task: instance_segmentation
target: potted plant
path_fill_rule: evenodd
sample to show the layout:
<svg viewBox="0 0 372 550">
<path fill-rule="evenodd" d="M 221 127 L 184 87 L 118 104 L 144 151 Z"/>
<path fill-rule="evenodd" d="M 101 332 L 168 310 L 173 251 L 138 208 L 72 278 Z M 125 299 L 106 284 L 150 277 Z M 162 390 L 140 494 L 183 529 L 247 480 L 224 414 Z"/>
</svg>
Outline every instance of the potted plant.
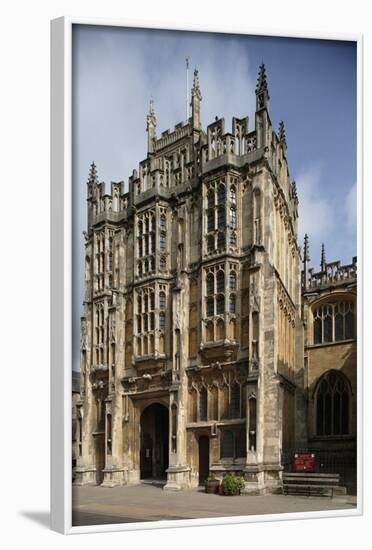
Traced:
<svg viewBox="0 0 372 550">
<path fill-rule="evenodd" d="M 233 473 L 231 474 L 225 474 L 222 481 L 223 487 L 223 494 L 227 496 L 240 495 L 240 491 L 245 485 L 244 479 L 240 476 L 238 476 Z"/>
<path fill-rule="evenodd" d="M 210 472 L 207 479 L 205 481 L 205 492 L 208 493 L 215 493 L 219 490 L 218 489 L 220 483 L 219 480 L 215 478 L 215 475 L 211 472 Z"/>
</svg>

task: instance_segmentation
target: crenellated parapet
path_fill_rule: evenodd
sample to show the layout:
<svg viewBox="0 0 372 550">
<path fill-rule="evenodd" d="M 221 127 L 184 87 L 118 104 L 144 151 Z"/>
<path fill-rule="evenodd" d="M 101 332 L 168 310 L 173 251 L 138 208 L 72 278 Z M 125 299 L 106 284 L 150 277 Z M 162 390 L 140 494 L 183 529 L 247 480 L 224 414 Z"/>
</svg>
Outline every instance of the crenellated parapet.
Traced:
<svg viewBox="0 0 372 550">
<path fill-rule="evenodd" d="M 313 289 L 325 287 L 333 285 L 356 284 L 357 276 L 357 260 L 355 256 L 350 264 L 342 265 L 340 261 L 331 262 L 325 264 L 324 270 L 314 272 L 313 268 L 309 269 L 309 283 L 308 288 Z"/>
<path fill-rule="evenodd" d="M 349 288 L 356 286 L 357 280 L 357 257 L 353 257 L 351 263 L 342 265 L 340 261 L 326 262 L 325 247 L 322 243 L 320 269 L 318 272 L 309 267 L 309 240 L 307 235 L 305 235 L 303 260 L 302 283 L 302 288 L 303 292 L 310 292 L 318 290 L 322 290 L 331 287 L 339 287 L 346 286 Z"/>
</svg>

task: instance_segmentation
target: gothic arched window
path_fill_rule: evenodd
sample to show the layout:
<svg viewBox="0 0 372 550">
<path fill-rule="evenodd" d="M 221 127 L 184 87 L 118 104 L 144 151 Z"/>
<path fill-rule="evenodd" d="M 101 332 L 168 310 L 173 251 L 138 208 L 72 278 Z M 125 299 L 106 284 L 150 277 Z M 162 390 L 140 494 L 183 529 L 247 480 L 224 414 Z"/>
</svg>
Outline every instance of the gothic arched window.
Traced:
<svg viewBox="0 0 372 550">
<path fill-rule="evenodd" d="M 166 236 L 164 232 L 161 232 L 160 237 L 160 250 L 161 252 L 165 252 L 166 248 Z"/>
<path fill-rule="evenodd" d="M 220 457 L 223 458 L 233 458 L 234 456 L 234 440 L 232 431 L 228 430 L 224 430 L 222 433 L 221 437 L 220 452 Z"/>
<path fill-rule="evenodd" d="M 218 203 L 219 205 L 225 203 L 226 195 L 226 191 L 225 186 L 224 184 L 220 184 L 218 187 Z"/>
<path fill-rule="evenodd" d="M 159 308 L 161 309 L 165 309 L 166 299 L 165 293 L 164 292 L 160 292 L 159 295 Z"/>
<path fill-rule="evenodd" d="M 249 424 L 248 428 L 249 436 L 249 451 L 256 451 L 256 443 L 257 421 L 257 405 L 255 396 L 250 396 L 248 400 L 249 405 L 248 406 L 248 418 Z"/>
<path fill-rule="evenodd" d="M 354 303 L 350 301 L 341 302 L 327 303 L 313 309 L 313 344 L 327 343 L 335 341 L 340 341 L 355 338 L 355 322 Z"/>
<path fill-rule="evenodd" d="M 231 207 L 230 210 L 230 225 L 232 230 L 236 230 L 237 225 L 236 220 L 236 211 L 235 207 Z"/>
<path fill-rule="evenodd" d="M 159 315 L 159 329 L 161 330 L 165 330 L 165 314 L 164 312 L 160 312 Z"/>
<path fill-rule="evenodd" d="M 214 277 L 212 273 L 209 273 L 207 276 L 207 282 L 206 280 L 207 286 L 207 295 L 215 294 L 214 293 Z"/>
<path fill-rule="evenodd" d="M 314 321 L 314 344 L 322 343 L 322 322 L 321 318 L 316 318 Z"/>
<path fill-rule="evenodd" d="M 221 232 L 218 232 L 217 244 L 217 248 L 220 249 L 221 249 L 225 248 L 226 242 L 226 237 L 225 232 L 219 231 Z"/>
<path fill-rule="evenodd" d="M 166 269 L 166 261 L 165 257 L 161 257 L 160 260 L 160 269 L 161 271 L 165 271 Z"/>
<path fill-rule="evenodd" d="M 226 211 L 224 207 L 219 207 L 217 211 L 217 224 L 219 229 L 224 229 L 226 225 Z"/>
<path fill-rule="evenodd" d="M 167 230 L 166 229 L 166 217 L 163 215 L 161 215 L 160 218 L 160 229 L 163 231 Z"/>
<path fill-rule="evenodd" d="M 214 209 L 210 209 L 209 211 L 208 209 L 207 220 L 207 231 L 210 232 L 214 230 L 215 226 L 215 214 Z"/>
<path fill-rule="evenodd" d="M 349 420 L 350 394 L 348 384 L 343 375 L 333 370 L 326 373 L 320 380 L 315 394 L 316 416 L 316 433 L 320 436 L 326 436 L 347 435 L 350 429 Z"/>
<path fill-rule="evenodd" d="M 240 404 L 241 406 L 240 400 L 241 402 L 240 395 L 240 385 L 236 382 L 234 382 L 231 388 L 230 412 L 231 419 L 232 418 L 240 418 Z"/>
<path fill-rule="evenodd" d="M 214 299 L 212 298 L 208 298 L 206 304 L 207 316 L 209 317 L 214 315 Z"/>
<path fill-rule="evenodd" d="M 231 294 L 229 300 L 229 309 L 230 313 L 236 314 L 236 298 L 235 294 Z"/>
<path fill-rule="evenodd" d="M 224 292 L 225 282 L 225 276 L 223 271 L 221 270 L 219 270 L 217 274 L 217 291 L 218 293 L 222 293 Z"/>
<path fill-rule="evenodd" d="M 236 189 L 234 185 L 231 185 L 230 190 L 230 199 L 231 203 L 236 204 Z"/>
<path fill-rule="evenodd" d="M 214 208 L 215 204 L 215 196 L 214 191 L 213 189 L 209 189 L 207 195 L 207 201 L 208 209 Z"/>
<path fill-rule="evenodd" d="M 199 412 L 200 420 L 203 421 L 207 420 L 208 397 L 207 391 L 208 390 L 204 387 L 200 389 L 199 398 Z"/>
<path fill-rule="evenodd" d="M 217 298 L 216 302 L 217 308 L 217 314 L 223 314 L 225 310 L 225 299 L 224 295 L 219 295 Z"/>
<path fill-rule="evenodd" d="M 229 289 L 232 291 L 236 290 L 236 281 L 237 283 L 236 275 L 235 271 L 231 271 L 230 273 L 229 280 Z"/>
<path fill-rule="evenodd" d="M 215 239 L 213 235 L 209 235 L 207 239 L 207 250 L 208 252 L 212 252 L 215 248 Z"/>
<path fill-rule="evenodd" d="M 235 457 L 238 458 L 242 458 L 246 456 L 246 433 L 245 429 L 241 429 L 239 433 L 236 434 L 235 443 Z"/>
</svg>

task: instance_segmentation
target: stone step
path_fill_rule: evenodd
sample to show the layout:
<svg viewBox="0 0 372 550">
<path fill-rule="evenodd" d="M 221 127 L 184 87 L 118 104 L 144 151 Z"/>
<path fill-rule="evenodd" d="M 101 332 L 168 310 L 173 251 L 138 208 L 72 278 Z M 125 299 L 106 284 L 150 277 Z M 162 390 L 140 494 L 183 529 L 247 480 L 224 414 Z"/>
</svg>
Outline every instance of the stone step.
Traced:
<svg viewBox="0 0 372 550">
<path fill-rule="evenodd" d="M 339 484 L 339 480 L 330 479 L 316 478 L 308 479 L 302 478 L 304 479 L 287 479 L 283 478 L 283 482 L 289 485 L 301 484 L 310 485 L 336 486 L 340 485 Z"/>
<path fill-rule="evenodd" d="M 141 483 L 147 485 L 151 485 L 159 487 L 162 487 L 166 485 L 166 480 L 158 479 L 145 479 L 141 480 Z"/>
<path fill-rule="evenodd" d="M 324 478 L 332 478 L 332 479 L 336 478 L 340 479 L 340 474 L 336 473 L 320 473 L 314 472 L 316 473 L 299 472 L 301 473 L 293 472 L 283 472 L 283 479 L 286 478 L 299 478 L 306 477 L 311 478 L 315 477 Z"/>
<path fill-rule="evenodd" d="M 335 485 L 339 484 L 340 480 L 339 474 L 332 475 L 324 474 L 283 474 L 283 481 L 289 483 L 316 483 L 320 484 L 324 483 L 330 485 Z"/>
<path fill-rule="evenodd" d="M 327 496 L 346 495 L 347 493 L 346 487 L 338 486 L 307 484 L 286 484 L 286 482 L 283 486 L 283 494 L 296 494 L 316 496 Z"/>
</svg>

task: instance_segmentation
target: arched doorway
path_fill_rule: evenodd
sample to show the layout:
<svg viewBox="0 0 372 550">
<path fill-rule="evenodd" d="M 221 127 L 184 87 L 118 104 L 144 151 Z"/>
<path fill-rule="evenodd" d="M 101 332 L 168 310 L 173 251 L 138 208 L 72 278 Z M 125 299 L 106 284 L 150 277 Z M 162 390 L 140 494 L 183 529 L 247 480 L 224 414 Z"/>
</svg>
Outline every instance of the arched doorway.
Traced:
<svg viewBox="0 0 372 550">
<path fill-rule="evenodd" d="M 140 425 L 140 436 L 141 440 L 140 451 L 140 479 L 166 479 L 166 471 L 169 461 L 169 415 L 168 410 L 165 406 L 158 403 L 154 403 L 144 409 L 141 416 Z"/>
<path fill-rule="evenodd" d="M 209 472 L 209 437 L 204 435 L 199 437 L 199 442 L 198 440 L 199 448 L 199 485 L 203 485 L 208 476 Z"/>
</svg>

